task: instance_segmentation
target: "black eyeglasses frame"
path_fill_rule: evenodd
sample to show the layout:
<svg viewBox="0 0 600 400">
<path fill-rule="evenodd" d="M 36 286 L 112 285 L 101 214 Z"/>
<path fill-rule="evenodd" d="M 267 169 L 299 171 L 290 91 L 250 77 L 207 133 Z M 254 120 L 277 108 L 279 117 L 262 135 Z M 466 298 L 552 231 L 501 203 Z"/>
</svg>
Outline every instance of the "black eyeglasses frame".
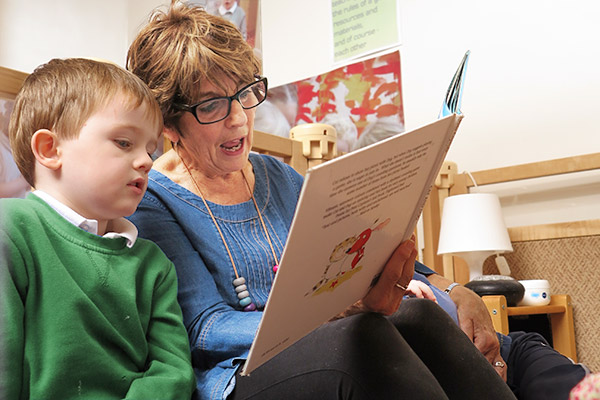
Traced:
<svg viewBox="0 0 600 400">
<path fill-rule="evenodd" d="M 246 110 L 254 108 L 261 104 L 266 100 L 268 91 L 268 81 L 266 77 L 257 76 L 256 77 L 257 80 L 243 87 L 232 96 L 224 96 L 207 99 L 192 105 L 181 103 L 180 104 L 176 103 L 174 105 L 178 110 L 189 112 L 193 115 L 199 124 L 206 125 L 222 121 L 230 115 L 231 111 L 231 105 L 233 100 L 237 100 L 241 107 Z M 228 100 L 228 106 L 227 113 L 221 118 L 217 120 L 209 122 L 204 122 L 200 121 L 196 113 L 196 108 L 201 105 L 211 101 L 220 100 L 224 99 Z M 239 99 L 239 97 L 245 90 L 260 82 L 264 82 L 265 94 L 264 98 L 255 105 L 250 107 L 245 107 Z"/>
</svg>

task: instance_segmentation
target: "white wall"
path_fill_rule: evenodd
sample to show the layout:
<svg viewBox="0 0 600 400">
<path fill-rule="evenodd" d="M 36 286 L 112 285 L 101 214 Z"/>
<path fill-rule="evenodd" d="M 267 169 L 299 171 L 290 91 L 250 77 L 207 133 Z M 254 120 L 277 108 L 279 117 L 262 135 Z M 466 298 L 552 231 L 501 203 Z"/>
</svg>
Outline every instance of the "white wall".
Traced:
<svg viewBox="0 0 600 400">
<path fill-rule="evenodd" d="M 405 44 L 402 49 L 405 110 L 408 126 L 418 125 L 431 118 L 430 108 L 436 111 L 437 94 L 443 89 L 463 51 L 469 48 L 472 52 L 463 100 L 464 122 L 449 153 L 449 159 L 456 160 L 461 168 L 475 170 L 586 153 L 600 150 L 600 128 L 597 121 L 600 89 L 600 3 L 594 0 L 565 1 L 542 0 L 490 2 L 477 0 L 443 1 L 434 0 L 416 1 L 402 1 Z M 434 16 L 431 9 L 439 10 Z"/>
<path fill-rule="evenodd" d="M 120 0 L 51 0 L 0 0 L 0 65 L 26 72 L 30 72 L 39 65 L 55 57 L 93 57 L 109 60 L 123 66 L 128 42 L 127 38 L 128 16 L 128 2 Z"/>
<path fill-rule="evenodd" d="M 477 0 L 399 0 L 400 5 L 403 43 L 401 48 L 403 96 L 407 128 L 414 128 L 435 118 L 448 83 L 465 50 L 472 50 L 463 102 L 463 111 L 466 116 L 448 155 L 461 169 L 476 170 L 586 153 L 600 150 L 600 127 L 595 114 L 600 105 L 600 3 L 595 0 L 577 0 L 573 1 L 541 0 L 492 2 Z M 52 0 L 0 0 L 0 65 L 28 72 L 53 57 L 82 56 L 104 58 L 123 65 L 128 45 L 153 8 L 168 1 L 152 0 Z M 329 19 L 330 3 L 326 0 L 262 0 L 265 71 L 275 85 L 321 73 L 331 66 L 331 30 Z"/>
<path fill-rule="evenodd" d="M 414 128 L 436 118 L 446 88 L 464 52 L 468 49 L 472 51 L 462 108 L 466 116 L 449 154 L 464 169 L 477 170 L 591 152 L 600 150 L 600 129 L 596 116 L 600 103 L 600 3 L 595 0 L 578 0 L 570 2 L 551 0 L 509 0 L 498 2 L 475 0 L 399 0 L 400 5 L 403 43 L 401 47 L 404 104 L 407 128 Z M 285 1 L 277 0 L 263 0 L 265 70 L 275 76 L 278 83 L 285 80 L 285 73 L 294 81 L 304 71 L 322 71 L 328 58 L 327 47 L 331 45 L 330 30 L 326 18 L 319 14 L 328 12 L 328 2 L 324 0 Z"/>
<path fill-rule="evenodd" d="M 600 23 L 600 2 L 593 0 L 560 1 L 556 0 L 509 0 L 498 2 L 475 0 L 399 0 L 403 42 L 400 48 L 404 107 L 407 128 L 412 129 L 435 119 L 448 84 L 464 52 L 471 50 L 462 108 L 465 118 L 446 158 L 458 163 L 459 170 L 480 170 L 600 151 Z M 327 13 L 330 5 L 324 0 L 283 1 L 279 0 L 263 0 L 265 71 L 279 82 L 298 79 L 304 70 L 322 72 L 330 60 L 324 51 L 331 43 L 329 26 L 322 15 L 308 22 L 288 15 L 304 15 L 301 8 L 314 14 Z M 562 198 L 573 189 L 564 178 L 561 186 L 525 182 L 509 191 L 493 188 L 508 197 L 502 203 L 508 226 L 592 218 L 600 218 L 600 174 L 591 178 L 593 185 L 583 185 L 589 190 L 577 199 L 547 200 L 553 196 Z M 519 195 L 539 186 L 540 202 L 523 206 L 524 197 L 531 201 L 532 196 Z M 537 214 L 545 214 L 539 219 L 530 219 Z"/>
<path fill-rule="evenodd" d="M 494 2 L 478 0 L 399 0 L 403 43 L 401 47 L 402 79 L 406 125 L 408 130 L 435 119 L 448 84 L 465 50 L 472 50 L 462 107 L 465 117 L 447 158 L 458 163 L 460 170 L 477 170 L 600 151 L 600 126 L 597 121 L 600 101 L 600 3 L 596 0 L 539 0 Z M 151 0 L 0 0 L 0 65 L 28 72 L 51 58 L 79 56 L 103 58 L 123 65 L 129 43 L 153 8 L 169 1 Z M 262 0 L 264 70 L 272 83 L 280 84 L 318 74 L 331 67 L 330 0 Z"/>
<path fill-rule="evenodd" d="M 140 28 L 146 24 L 153 10 L 157 8 L 163 9 L 167 9 L 167 7 L 170 2 L 165 0 L 127 0 L 129 5 L 128 24 L 127 28 L 128 28 L 127 44 L 125 52 L 126 54 L 127 49 L 137 34 Z"/>
</svg>

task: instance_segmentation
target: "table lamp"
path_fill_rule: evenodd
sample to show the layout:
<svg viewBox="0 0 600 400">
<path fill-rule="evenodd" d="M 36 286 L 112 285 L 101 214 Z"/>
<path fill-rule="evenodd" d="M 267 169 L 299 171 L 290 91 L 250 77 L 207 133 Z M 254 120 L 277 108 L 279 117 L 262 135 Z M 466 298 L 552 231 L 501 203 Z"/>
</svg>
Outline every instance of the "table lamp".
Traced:
<svg viewBox="0 0 600 400">
<path fill-rule="evenodd" d="M 438 250 L 438 254 L 449 254 L 463 258 L 467 263 L 469 268 L 471 281 L 483 275 L 483 263 L 490 255 L 513 250 L 503 218 L 499 199 L 497 195 L 489 193 L 472 193 L 468 194 L 451 196 L 445 199 L 443 209 Z"/>
</svg>

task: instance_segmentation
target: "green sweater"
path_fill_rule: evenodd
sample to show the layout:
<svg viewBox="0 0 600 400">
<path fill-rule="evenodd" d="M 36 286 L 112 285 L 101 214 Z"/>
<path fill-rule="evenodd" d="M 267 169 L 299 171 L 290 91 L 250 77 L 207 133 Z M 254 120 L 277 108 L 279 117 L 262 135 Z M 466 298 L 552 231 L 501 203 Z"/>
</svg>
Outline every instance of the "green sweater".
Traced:
<svg viewBox="0 0 600 400">
<path fill-rule="evenodd" d="M 195 386 L 195 380 L 191 366 L 189 344 L 176 297 L 177 285 L 174 267 L 155 244 L 139 238 L 132 248 L 127 248 L 125 238 L 105 238 L 91 234 L 71 224 L 35 195 L 30 194 L 27 199 L 0 199 L 0 338 L 3 347 L 0 351 L 0 398 L 9 400 L 18 399 L 66 400 L 71 399 L 189 399 Z"/>
</svg>

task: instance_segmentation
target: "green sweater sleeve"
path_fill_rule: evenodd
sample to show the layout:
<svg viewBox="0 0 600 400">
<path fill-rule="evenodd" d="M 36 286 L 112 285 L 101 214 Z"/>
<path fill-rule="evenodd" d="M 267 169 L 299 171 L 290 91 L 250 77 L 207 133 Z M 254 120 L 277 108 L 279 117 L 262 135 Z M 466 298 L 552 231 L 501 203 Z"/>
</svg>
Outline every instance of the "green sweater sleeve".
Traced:
<svg viewBox="0 0 600 400">
<path fill-rule="evenodd" d="M 148 367 L 143 376 L 133 381 L 125 399 L 159 399 L 163 400 L 176 399 L 189 399 L 195 387 L 195 380 L 191 364 L 191 354 L 184 326 L 182 324 L 181 310 L 176 300 L 177 284 L 174 266 L 161 282 L 157 282 L 153 296 L 152 307 L 147 336 L 149 350 Z"/>
<path fill-rule="evenodd" d="M 28 286 L 28 279 L 24 267 L 23 262 L 14 245 L 4 233 L 0 230 L 0 343 L 2 347 L 0 361 L 0 398 L 8 400 L 28 398 L 27 392 L 22 395 L 23 367 L 24 340 L 25 336 L 24 327 L 24 318 L 25 314 L 24 303 L 25 294 L 18 288 L 24 288 Z"/>
</svg>

